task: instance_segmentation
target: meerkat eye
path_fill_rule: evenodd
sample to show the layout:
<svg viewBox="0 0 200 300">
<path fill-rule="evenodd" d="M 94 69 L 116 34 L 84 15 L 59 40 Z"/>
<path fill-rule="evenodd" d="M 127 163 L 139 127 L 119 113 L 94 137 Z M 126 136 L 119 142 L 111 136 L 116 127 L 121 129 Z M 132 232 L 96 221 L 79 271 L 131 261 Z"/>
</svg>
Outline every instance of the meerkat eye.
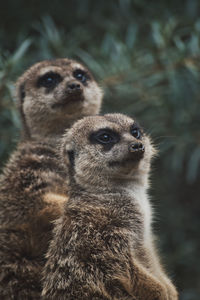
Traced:
<svg viewBox="0 0 200 300">
<path fill-rule="evenodd" d="M 38 79 L 37 86 L 40 87 L 53 88 L 57 85 L 63 80 L 61 76 L 57 73 L 53 72 L 49 72 L 43 75 Z"/>
<path fill-rule="evenodd" d="M 118 133 L 113 131 L 108 128 L 109 129 L 104 128 L 106 129 L 100 129 L 99 131 L 95 132 L 93 132 L 90 136 L 90 140 L 93 144 L 94 143 L 105 145 L 112 145 L 116 144 L 119 140 L 119 136 Z"/>
<path fill-rule="evenodd" d="M 105 132 L 106 133 L 101 133 L 101 134 L 96 136 L 96 140 L 101 143 L 104 144 L 110 143 L 114 141 L 113 137 L 109 134 Z"/>
<path fill-rule="evenodd" d="M 73 74 L 74 77 L 83 83 L 85 83 L 89 78 L 88 74 L 84 71 L 80 69 L 76 69 Z"/>
<path fill-rule="evenodd" d="M 137 139 L 140 139 L 142 134 L 141 133 L 141 132 L 138 126 L 134 124 L 134 125 L 131 126 L 131 131 L 130 129 L 132 136 L 133 136 Z"/>
</svg>

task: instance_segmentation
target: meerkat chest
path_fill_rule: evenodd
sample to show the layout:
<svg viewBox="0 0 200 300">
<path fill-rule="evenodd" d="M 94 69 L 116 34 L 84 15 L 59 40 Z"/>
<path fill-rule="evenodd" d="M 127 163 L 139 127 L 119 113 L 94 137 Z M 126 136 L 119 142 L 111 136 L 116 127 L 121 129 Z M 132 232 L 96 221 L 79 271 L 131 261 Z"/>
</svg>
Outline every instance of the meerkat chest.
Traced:
<svg viewBox="0 0 200 300">
<path fill-rule="evenodd" d="M 143 226 L 143 236 L 144 242 L 149 239 L 150 234 L 151 230 L 151 226 L 152 212 L 151 206 L 148 198 L 146 192 L 144 189 L 138 188 L 133 188 L 135 189 L 131 190 L 131 193 L 134 203 L 137 207 L 140 213 L 142 218 L 143 218 L 142 222 Z"/>
</svg>

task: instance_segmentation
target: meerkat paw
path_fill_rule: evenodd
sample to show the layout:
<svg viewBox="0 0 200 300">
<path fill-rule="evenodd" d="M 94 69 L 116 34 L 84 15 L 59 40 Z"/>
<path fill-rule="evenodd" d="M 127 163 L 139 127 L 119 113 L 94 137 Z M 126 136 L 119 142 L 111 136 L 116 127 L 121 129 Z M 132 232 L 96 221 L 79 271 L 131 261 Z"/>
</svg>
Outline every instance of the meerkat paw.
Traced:
<svg viewBox="0 0 200 300">
<path fill-rule="evenodd" d="M 156 278 L 152 275 L 148 273 L 145 269 L 140 266 L 141 267 L 137 269 L 137 275 L 135 279 L 135 283 L 133 289 L 133 293 L 137 300 L 171 300 L 168 296 L 168 292 L 166 286 Z"/>
<path fill-rule="evenodd" d="M 169 300 L 177 300 L 179 299 L 177 290 L 176 289 L 174 285 L 172 284 L 168 284 L 166 285 L 168 297 Z"/>
<path fill-rule="evenodd" d="M 168 297 L 166 288 L 162 285 L 158 284 L 157 286 L 152 286 L 152 290 L 149 291 L 149 293 L 145 299 L 148 300 L 171 300 Z M 142 299 L 141 297 L 141 300 L 144 300 L 144 298 Z"/>
<path fill-rule="evenodd" d="M 169 278 L 165 276 L 160 277 L 159 279 L 166 288 L 168 297 L 169 300 L 177 300 L 179 299 L 177 290 L 176 288 Z"/>
</svg>

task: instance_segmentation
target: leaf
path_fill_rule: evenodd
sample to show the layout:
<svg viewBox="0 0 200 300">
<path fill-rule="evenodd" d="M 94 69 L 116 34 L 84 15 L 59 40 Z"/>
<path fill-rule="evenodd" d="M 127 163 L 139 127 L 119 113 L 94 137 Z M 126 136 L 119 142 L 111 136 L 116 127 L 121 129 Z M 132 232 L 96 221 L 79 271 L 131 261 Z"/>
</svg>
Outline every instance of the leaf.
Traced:
<svg viewBox="0 0 200 300">
<path fill-rule="evenodd" d="M 187 177 L 187 179 L 190 184 L 194 182 L 197 178 L 199 169 L 200 169 L 200 146 L 197 146 L 193 152 L 192 153 L 188 162 Z"/>
<path fill-rule="evenodd" d="M 15 52 L 11 57 L 8 62 L 10 64 L 11 64 L 15 65 L 24 55 L 30 46 L 32 42 L 32 40 L 30 39 L 26 39 Z"/>
</svg>

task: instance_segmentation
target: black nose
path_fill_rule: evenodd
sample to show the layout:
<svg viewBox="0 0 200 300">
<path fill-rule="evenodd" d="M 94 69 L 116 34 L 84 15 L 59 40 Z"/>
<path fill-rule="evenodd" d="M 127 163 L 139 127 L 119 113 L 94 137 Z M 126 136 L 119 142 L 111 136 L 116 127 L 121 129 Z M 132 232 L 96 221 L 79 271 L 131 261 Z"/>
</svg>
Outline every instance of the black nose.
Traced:
<svg viewBox="0 0 200 300">
<path fill-rule="evenodd" d="M 79 83 L 69 83 L 67 86 L 68 90 L 73 91 L 82 89 L 81 88 L 81 87 Z"/>
<path fill-rule="evenodd" d="M 144 153 L 145 152 L 145 148 L 143 144 L 141 143 L 132 143 L 129 148 L 130 153 L 131 152 Z"/>
</svg>

